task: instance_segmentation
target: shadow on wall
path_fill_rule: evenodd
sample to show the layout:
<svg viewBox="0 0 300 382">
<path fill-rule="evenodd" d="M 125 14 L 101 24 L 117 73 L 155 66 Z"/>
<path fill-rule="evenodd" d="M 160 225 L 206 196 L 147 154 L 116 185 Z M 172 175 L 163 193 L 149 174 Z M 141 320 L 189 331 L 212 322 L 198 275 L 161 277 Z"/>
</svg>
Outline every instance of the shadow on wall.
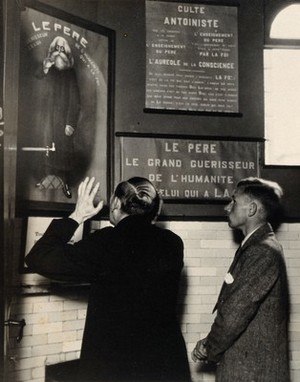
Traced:
<svg viewBox="0 0 300 382">
<path fill-rule="evenodd" d="M 198 362 L 198 367 L 197 365 L 196 372 L 199 373 L 205 373 L 205 374 L 210 376 L 214 376 L 216 371 L 216 364 L 210 363 L 208 363 Z"/>
<path fill-rule="evenodd" d="M 183 268 L 181 275 L 180 283 L 179 288 L 178 297 L 177 312 L 177 316 L 179 324 L 181 324 L 183 320 L 184 311 L 185 305 L 184 301 L 187 294 L 188 284 L 188 280 L 186 268 Z"/>
</svg>

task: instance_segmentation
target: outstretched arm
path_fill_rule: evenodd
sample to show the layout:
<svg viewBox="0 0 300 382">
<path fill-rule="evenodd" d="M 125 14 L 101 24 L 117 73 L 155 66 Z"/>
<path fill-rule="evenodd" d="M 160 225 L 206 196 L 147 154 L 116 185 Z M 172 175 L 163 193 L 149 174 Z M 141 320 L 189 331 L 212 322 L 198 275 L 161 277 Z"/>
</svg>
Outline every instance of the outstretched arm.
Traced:
<svg viewBox="0 0 300 382">
<path fill-rule="evenodd" d="M 103 206 L 102 200 L 95 207 L 94 199 L 99 188 L 99 182 L 94 186 L 94 178 L 86 178 L 80 185 L 78 189 L 78 198 L 74 212 L 69 217 L 64 219 L 54 219 L 44 234 L 35 244 L 27 256 L 25 260 L 29 268 L 36 272 L 51 278 L 65 280 L 73 278 L 76 279 L 84 278 L 86 280 L 93 276 L 95 271 L 95 263 L 99 264 L 99 254 L 104 252 L 101 246 L 101 242 L 97 243 L 97 257 L 94 253 L 95 243 L 90 239 L 82 240 L 72 245 L 68 243 L 78 226 L 89 218 L 94 216 L 100 211 Z"/>
</svg>

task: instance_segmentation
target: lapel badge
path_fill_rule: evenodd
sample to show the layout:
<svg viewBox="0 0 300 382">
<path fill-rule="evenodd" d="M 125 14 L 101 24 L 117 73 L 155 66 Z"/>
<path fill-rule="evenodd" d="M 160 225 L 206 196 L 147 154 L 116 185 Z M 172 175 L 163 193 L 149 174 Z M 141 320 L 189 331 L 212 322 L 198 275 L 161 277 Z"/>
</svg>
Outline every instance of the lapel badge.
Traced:
<svg viewBox="0 0 300 382">
<path fill-rule="evenodd" d="M 226 284 L 232 284 L 234 281 L 234 279 L 232 275 L 230 275 L 232 274 L 228 272 L 225 276 L 225 280 L 224 278 Z"/>
</svg>

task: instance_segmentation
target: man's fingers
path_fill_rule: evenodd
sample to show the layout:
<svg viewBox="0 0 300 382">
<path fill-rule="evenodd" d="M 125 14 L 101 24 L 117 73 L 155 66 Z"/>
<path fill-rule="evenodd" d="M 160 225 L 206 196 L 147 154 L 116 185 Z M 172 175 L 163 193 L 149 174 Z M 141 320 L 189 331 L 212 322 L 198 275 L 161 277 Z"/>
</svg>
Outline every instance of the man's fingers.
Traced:
<svg viewBox="0 0 300 382">
<path fill-rule="evenodd" d="M 93 191 L 92 188 L 95 180 L 95 177 L 89 178 L 90 177 L 86 177 L 84 181 L 80 183 L 80 184 L 78 188 L 78 196 L 80 196 L 85 195 L 94 197 L 99 189 L 100 183 L 98 182 L 93 189 Z M 91 191 L 92 189 L 92 192 Z"/>
<path fill-rule="evenodd" d="M 101 199 L 101 202 L 100 200 L 98 204 L 95 208 L 96 214 L 99 213 L 102 208 L 103 208 L 104 203 Z"/>
<path fill-rule="evenodd" d="M 80 196 L 84 194 L 87 186 L 87 184 L 89 181 L 89 177 L 86 177 L 84 181 L 82 182 L 81 183 L 78 190 L 78 195 Z"/>
<path fill-rule="evenodd" d="M 91 192 L 95 179 L 95 177 L 93 177 L 88 180 L 85 192 L 87 196 L 88 195 L 89 196 Z"/>
<path fill-rule="evenodd" d="M 199 341 L 194 349 L 192 353 L 192 358 L 194 362 L 198 361 L 205 361 L 207 358 L 206 349 L 205 349 L 203 341 Z"/>
<path fill-rule="evenodd" d="M 91 198 L 94 199 L 99 188 L 100 184 L 98 181 L 95 186 L 93 188 L 90 194 Z"/>
<path fill-rule="evenodd" d="M 198 360 L 195 354 L 194 355 L 195 350 L 196 349 L 194 349 L 191 355 L 193 361 L 195 362 L 199 361 Z"/>
<path fill-rule="evenodd" d="M 79 186 L 78 189 L 78 197 L 82 195 L 84 184 L 84 182 L 82 181 Z"/>
</svg>

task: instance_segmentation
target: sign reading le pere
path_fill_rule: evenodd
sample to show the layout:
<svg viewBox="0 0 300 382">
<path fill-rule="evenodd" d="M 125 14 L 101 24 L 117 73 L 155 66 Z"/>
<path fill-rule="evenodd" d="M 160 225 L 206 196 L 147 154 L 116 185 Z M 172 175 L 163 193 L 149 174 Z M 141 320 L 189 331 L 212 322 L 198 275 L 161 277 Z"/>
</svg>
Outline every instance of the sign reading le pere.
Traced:
<svg viewBox="0 0 300 382">
<path fill-rule="evenodd" d="M 157 1 L 146 0 L 146 108 L 153 109 L 182 110 L 186 111 L 238 113 L 239 109 L 238 100 L 238 38 L 237 7 L 233 6 Z"/>
<path fill-rule="evenodd" d="M 152 181 L 161 193 L 164 199 L 174 200 L 178 199 L 199 200 L 207 199 L 220 200 L 230 198 L 237 181 L 247 176 L 258 176 L 258 142 L 252 142 L 175 139 L 128 137 L 121 137 L 121 143 L 122 147 L 121 172 L 122 179 L 128 179 L 134 176 L 143 176 Z"/>
</svg>

